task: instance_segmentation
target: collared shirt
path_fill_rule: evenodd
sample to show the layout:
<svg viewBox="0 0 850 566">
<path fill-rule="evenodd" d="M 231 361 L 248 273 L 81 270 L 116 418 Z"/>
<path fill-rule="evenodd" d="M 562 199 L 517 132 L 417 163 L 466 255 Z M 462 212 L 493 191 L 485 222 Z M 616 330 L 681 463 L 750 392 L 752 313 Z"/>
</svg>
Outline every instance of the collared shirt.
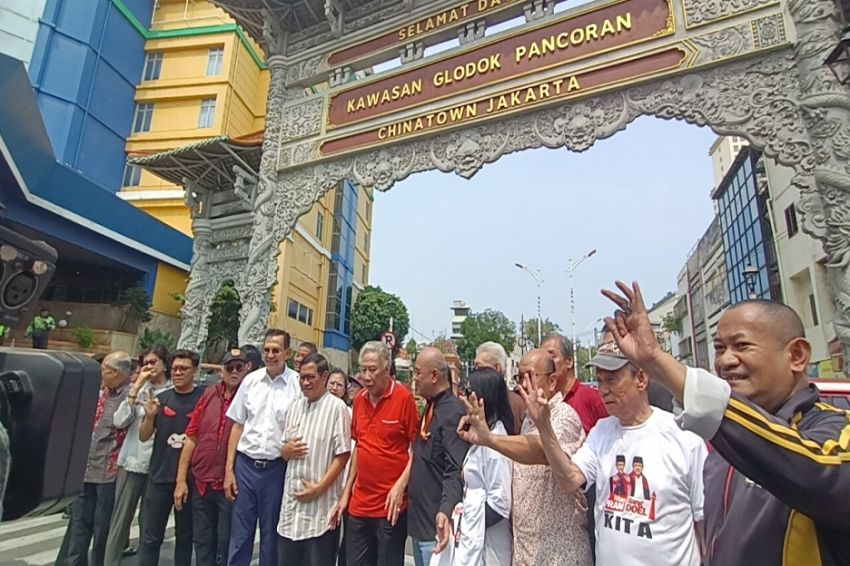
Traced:
<svg viewBox="0 0 850 566">
<path fill-rule="evenodd" d="M 186 437 L 197 437 L 202 428 L 205 415 L 209 409 L 213 394 L 217 397 L 218 403 L 214 405 L 219 411 L 215 439 L 218 445 L 223 447 L 226 455 L 226 448 L 229 441 L 229 434 L 231 427 L 227 426 L 228 420 L 226 416 L 227 411 L 233 400 L 235 392 L 228 396 L 226 383 L 222 381 L 213 387 L 209 394 L 202 396 L 191 415 L 185 431 Z M 204 481 L 195 475 L 195 485 L 200 495 L 204 496 L 208 487 L 214 491 L 224 491 L 224 476 L 208 482 Z M 193 475 L 197 470 L 193 469 Z M 193 464 L 195 459 L 193 456 Z"/>
<path fill-rule="evenodd" d="M 705 464 L 705 526 L 707 551 L 704 563 L 711 566 L 764 566 L 778 564 L 821 564 L 825 566 L 845 565 L 850 554 L 850 514 L 846 511 L 850 497 L 850 452 L 847 438 L 850 433 L 850 413 L 820 402 L 817 388 L 811 384 L 794 394 L 772 415 L 756 404 L 731 390 L 727 382 L 700 369 L 687 368 L 684 394 L 684 413 L 678 418 L 681 425 L 710 441 L 714 451 Z"/>
<path fill-rule="evenodd" d="M 117 458 L 126 432 L 114 425 L 114 413 L 119 404 L 126 396 L 130 387 L 129 380 L 113 389 L 105 387 L 101 389 L 98 404 L 98 414 L 95 420 L 84 479 L 85 483 L 111 483 L 115 481 L 117 474 Z"/>
<path fill-rule="evenodd" d="M 145 383 L 139 391 L 135 405 L 131 406 L 129 400 L 125 398 L 120 404 L 114 415 L 114 421 L 116 426 L 127 429 L 127 434 L 118 456 L 117 465 L 130 472 L 144 474 L 149 472 L 150 460 L 154 441 L 152 436 L 148 441 L 142 442 L 139 438 L 139 431 L 140 425 L 144 418 L 144 403 L 172 386 L 170 381 L 166 381 L 162 387 L 156 387 L 150 382 Z"/>
<path fill-rule="evenodd" d="M 598 391 L 576 379 L 563 400 L 575 410 L 580 418 L 584 432 L 587 433 L 594 427 L 598 420 L 605 418 L 609 415 L 601 396 Z"/>
<path fill-rule="evenodd" d="M 351 452 L 350 415 L 345 403 L 327 391 L 320 399 L 312 403 L 303 397 L 292 404 L 286 418 L 284 431 L 284 443 L 299 437 L 307 444 L 308 452 L 306 457 L 288 462 L 278 528 L 278 533 L 285 538 L 297 541 L 321 536 L 330 529 L 328 518 L 333 507 L 338 503 L 343 487 L 343 472 L 339 474 L 328 490 L 311 502 L 301 503 L 295 497 L 295 493 L 304 490 L 304 480 L 319 483 L 324 477 L 336 456 Z"/>
<path fill-rule="evenodd" d="M 469 445 L 458 436 L 456 431 L 461 417 L 467 413 L 463 402 L 453 395 L 450 388 L 437 395 L 428 403 L 415 441 L 409 486 L 408 534 L 417 540 L 432 541 L 436 535 L 435 519 L 438 512 L 443 512 L 447 517 L 451 517 L 454 506 L 463 499 L 462 467 Z"/>
<path fill-rule="evenodd" d="M 418 415 L 413 395 L 403 386 L 392 380 L 377 405 L 373 405 L 365 389 L 355 397 L 352 425 L 352 438 L 356 443 L 357 473 L 349 505 L 349 515 L 366 518 L 386 517 L 385 503 L 387 495 L 407 466 L 410 447 L 418 433 Z M 407 509 L 406 495 L 401 508 Z"/>
<path fill-rule="evenodd" d="M 589 538 L 586 527 L 586 500 L 581 492 L 567 493 L 562 489 L 549 466 L 530 466 L 513 463 L 513 517 L 514 551 L 513 560 L 515 564 L 552 566 L 566 564 L 586 566 L 591 565 L 591 554 Z M 585 440 L 580 420 L 575 410 L 563 401 L 562 393 L 558 393 L 549 400 L 551 424 L 562 450 L 569 455 L 574 454 Z M 522 430 L 522 435 L 539 435 L 538 430 L 531 419 L 525 418 Z"/>
<path fill-rule="evenodd" d="M 267 368 L 261 368 L 252 372 L 246 376 L 232 401 L 227 413 L 228 418 L 244 427 L 237 447 L 237 451 L 253 459 L 273 460 L 280 458 L 284 434 L 284 422 L 288 411 L 293 402 L 302 397 L 299 382 L 299 374 L 286 366 L 283 373 L 273 378 L 268 375 Z"/>
</svg>

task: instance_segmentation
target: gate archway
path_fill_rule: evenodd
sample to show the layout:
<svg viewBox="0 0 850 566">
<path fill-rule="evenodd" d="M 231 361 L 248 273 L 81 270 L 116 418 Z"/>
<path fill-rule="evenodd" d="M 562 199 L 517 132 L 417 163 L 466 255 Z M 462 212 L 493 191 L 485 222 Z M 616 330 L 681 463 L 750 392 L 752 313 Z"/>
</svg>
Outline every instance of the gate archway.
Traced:
<svg viewBox="0 0 850 566">
<path fill-rule="evenodd" d="M 279 243 L 319 198 L 344 178 L 384 191 L 413 173 L 436 169 L 470 178 L 485 165 L 509 153 L 541 147 L 583 151 L 644 115 L 711 127 L 717 134 L 745 136 L 755 148 L 794 171 L 802 229 L 823 242 L 827 256 L 837 335 L 848 351 L 850 339 L 850 95 L 823 62 L 838 42 L 843 23 L 838 4 L 829 0 L 602 0 L 556 15 L 553 1 L 425 0 L 302 0 L 301 5 L 281 0 L 218 0 L 263 46 L 268 57 L 270 84 L 262 155 L 256 176 L 236 174 L 235 188 L 250 196 L 252 219 L 246 257 L 231 267 L 243 302 L 240 342 L 259 342 L 265 329 L 276 272 Z M 180 345 L 191 347 L 203 342 L 203 328 L 204 308 L 223 275 L 196 257 L 190 276 Z M 376 62 L 393 50 L 401 53 L 402 66 L 394 72 L 347 84 L 352 72 Z M 525 69 L 520 61 L 536 48 L 540 59 L 580 44 L 590 45 L 582 55 Z M 523 12 L 528 22 L 510 33 L 486 37 L 486 24 Z M 423 58 L 425 46 L 445 39 L 447 33 L 458 33 L 460 46 L 436 58 Z M 595 43 L 606 25 L 614 30 L 615 46 L 600 51 Z M 329 80 L 330 90 L 308 95 L 303 86 Z M 493 60 L 494 52 L 516 57 L 515 73 L 503 72 L 509 58 Z M 471 85 L 446 94 L 447 80 Z M 203 233 L 196 233 L 196 253 L 209 244 Z M 582 42 L 569 43 L 574 29 L 583 29 Z M 302 25 L 310 13 L 318 21 L 311 27 Z M 319 17 L 311 4 L 324 4 Z M 597 25 L 592 42 L 589 25 Z"/>
</svg>

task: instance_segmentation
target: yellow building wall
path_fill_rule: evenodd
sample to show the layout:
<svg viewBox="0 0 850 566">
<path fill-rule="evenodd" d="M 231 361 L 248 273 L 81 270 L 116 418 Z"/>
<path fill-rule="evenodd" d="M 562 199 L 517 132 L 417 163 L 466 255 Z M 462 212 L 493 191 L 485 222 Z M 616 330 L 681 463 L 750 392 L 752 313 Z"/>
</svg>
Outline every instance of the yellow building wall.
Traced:
<svg viewBox="0 0 850 566">
<path fill-rule="evenodd" d="M 179 316 L 180 312 L 181 304 L 173 298 L 172 293 L 182 293 L 186 286 L 187 280 L 187 274 L 183 271 L 163 263 L 159 263 L 157 273 L 152 300 L 152 305 L 151 310 L 158 313 L 173 316 Z"/>
<path fill-rule="evenodd" d="M 199 142 L 215 136 L 236 137 L 255 133 L 263 129 L 269 80 L 268 70 L 257 65 L 248 48 L 234 31 L 218 33 L 154 39 L 147 42 L 145 51 L 164 53 L 158 80 L 140 81 L 136 93 L 136 102 L 155 104 L 150 132 L 132 134 L 126 144 L 127 153 L 156 153 Z M 273 311 L 270 315 L 269 325 L 287 330 L 297 342 L 310 341 L 322 346 L 326 314 L 333 221 L 333 191 L 329 191 L 298 223 L 305 236 L 295 230 L 280 246 L 278 281 L 273 291 Z M 122 195 L 135 205 L 182 232 L 191 235 L 191 219 L 180 188 L 143 169 L 138 186 L 123 187 Z M 229 16 L 211 3 L 200 0 L 159 0 L 153 19 L 153 30 L 176 30 L 234 23 Z M 364 266 L 368 277 L 370 250 L 365 245 L 363 232 L 371 232 L 371 206 L 365 204 L 371 191 L 361 188 L 359 196 L 354 279 L 359 286 L 369 284 L 363 277 Z M 179 305 L 169 294 L 184 292 L 187 278 L 185 273 L 170 268 L 161 269 L 155 287 L 155 311 L 179 315 Z M 215 97 L 216 101 L 215 120 L 212 128 L 198 128 L 202 99 Z M 221 74 L 206 76 L 210 48 L 223 47 Z M 312 310 L 312 325 L 308 325 L 289 315 L 289 299 Z M 169 198 L 133 198 L 138 192 L 163 191 Z M 323 218 L 323 231 L 317 239 L 319 213 Z M 259 46 L 249 40 L 251 47 L 262 56 Z"/>
</svg>

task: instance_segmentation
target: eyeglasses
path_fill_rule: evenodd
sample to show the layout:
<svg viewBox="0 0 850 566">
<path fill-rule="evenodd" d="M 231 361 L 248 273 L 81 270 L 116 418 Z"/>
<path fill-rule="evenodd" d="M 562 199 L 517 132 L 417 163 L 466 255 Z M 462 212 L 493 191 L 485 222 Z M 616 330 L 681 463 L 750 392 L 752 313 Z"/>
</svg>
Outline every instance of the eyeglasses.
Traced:
<svg viewBox="0 0 850 566">
<path fill-rule="evenodd" d="M 346 385 L 342 383 L 334 382 L 330 382 L 327 387 L 334 389 L 341 388 L 345 389 Z"/>
<path fill-rule="evenodd" d="M 235 372 L 239 372 L 243 371 L 245 367 L 246 367 L 244 363 L 237 363 L 235 364 L 228 364 L 224 366 L 225 371 L 229 373 Z"/>
<path fill-rule="evenodd" d="M 312 382 L 317 380 L 320 376 L 317 374 L 312 375 L 300 374 L 299 376 L 299 380 L 305 382 Z"/>
<path fill-rule="evenodd" d="M 141 365 L 144 366 L 152 366 L 157 364 L 160 360 L 158 358 L 155 358 L 151 359 L 143 360 Z"/>
<path fill-rule="evenodd" d="M 191 366 L 184 366 L 174 365 L 171 369 L 172 374 L 173 373 L 184 373 L 188 372 L 194 368 Z"/>
</svg>

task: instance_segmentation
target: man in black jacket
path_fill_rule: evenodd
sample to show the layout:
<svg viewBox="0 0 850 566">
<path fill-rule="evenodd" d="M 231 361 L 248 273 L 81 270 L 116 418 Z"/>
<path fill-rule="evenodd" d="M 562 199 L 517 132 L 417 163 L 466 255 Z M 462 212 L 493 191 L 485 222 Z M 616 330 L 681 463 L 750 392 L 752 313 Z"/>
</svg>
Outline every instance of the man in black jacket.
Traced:
<svg viewBox="0 0 850 566">
<path fill-rule="evenodd" d="M 428 402 L 420 424 L 420 432 L 415 441 L 409 486 L 408 532 L 412 539 L 415 566 L 428 565 L 433 551 L 442 551 L 448 543 L 450 535 L 450 519 L 453 508 L 463 497 L 461 470 L 469 445 L 458 437 L 456 432 L 460 418 L 467 413 L 463 402 L 452 394 L 449 368 L 443 354 L 435 348 L 425 348 L 418 354 L 414 367 L 414 379 L 419 395 L 425 398 Z"/>
<path fill-rule="evenodd" d="M 619 308 L 614 317 L 605 320 L 625 356 L 668 388 L 685 407 L 679 424 L 710 441 L 715 450 L 705 465 L 705 494 L 706 566 L 761 566 L 788 564 L 835 566 L 850 563 L 850 450 L 850 418 L 846 412 L 819 402 L 817 389 L 809 383 L 806 372 L 811 353 L 799 316 L 786 305 L 760 300 L 745 301 L 730 308 L 721 317 L 714 343 L 716 377 L 700 369 L 687 368 L 658 347 L 638 284 L 616 283 L 621 293 L 603 291 Z"/>
</svg>

